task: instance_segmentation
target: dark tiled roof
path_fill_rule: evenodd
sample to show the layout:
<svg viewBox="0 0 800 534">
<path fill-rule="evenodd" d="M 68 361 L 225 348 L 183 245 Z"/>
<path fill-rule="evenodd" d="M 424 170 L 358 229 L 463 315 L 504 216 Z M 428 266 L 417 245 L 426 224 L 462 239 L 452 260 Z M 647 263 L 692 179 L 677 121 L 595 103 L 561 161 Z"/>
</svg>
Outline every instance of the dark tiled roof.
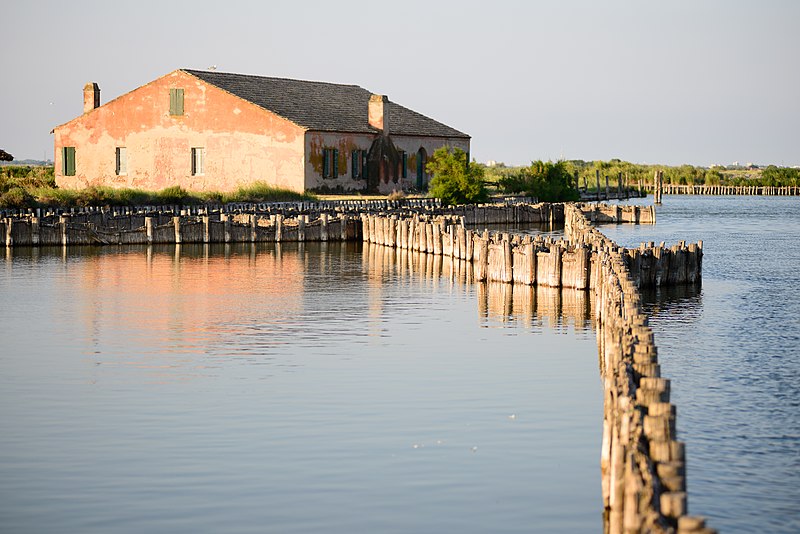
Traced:
<svg viewBox="0 0 800 534">
<path fill-rule="evenodd" d="M 362 133 L 375 133 L 376 129 L 368 125 L 368 104 L 371 93 L 358 86 L 217 72 L 182 69 L 187 73 L 287 119 L 310 130 Z M 469 138 L 467 134 L 392 102 L 389 102 L 389 134 L 441 137 L 452 137 Z"/>
</svg>

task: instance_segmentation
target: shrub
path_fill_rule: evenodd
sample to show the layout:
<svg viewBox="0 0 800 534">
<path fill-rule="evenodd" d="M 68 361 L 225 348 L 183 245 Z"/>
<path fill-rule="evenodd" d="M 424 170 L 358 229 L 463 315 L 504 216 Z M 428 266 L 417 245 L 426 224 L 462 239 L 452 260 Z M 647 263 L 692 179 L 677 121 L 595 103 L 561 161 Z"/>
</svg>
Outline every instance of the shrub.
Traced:
<svg viewBox="0 0 800 534">
<path fill-rule="evenodd" d="M 499 186 L 505 193 L 523 193 L 536 198 L 540 201 L 549 202 L 574 201 L 579 200 L 579 194 L 573 183 L 573 176 L 569 171 L 565 162 L 561 161 L 554 163 L 550 162 L 534 161 L 530 167 L 521 169 L 519 173 L 509 175 L 500 179 Z"/>
<path fill-rule="evenodd" d="M 488 200 L 488 194 L 483 179 L 484 171 L 482 167 L 474 164 L 470 166 L 465 152 L 457 148 L 451 150 L 447 146 L 436 150 L 427 165 L 426 170 L 433 175 L 429 185 L 429 196 L 441 199 L 446 205 L 477 203 Z"/>
<path fill-rule="evenodd" d="M 33 199 L 27 191 L 19 187 L 15 186 L 0 194 L 0 208 L 23 208 L 29 206 L 32 202 Z"/>
</svg>

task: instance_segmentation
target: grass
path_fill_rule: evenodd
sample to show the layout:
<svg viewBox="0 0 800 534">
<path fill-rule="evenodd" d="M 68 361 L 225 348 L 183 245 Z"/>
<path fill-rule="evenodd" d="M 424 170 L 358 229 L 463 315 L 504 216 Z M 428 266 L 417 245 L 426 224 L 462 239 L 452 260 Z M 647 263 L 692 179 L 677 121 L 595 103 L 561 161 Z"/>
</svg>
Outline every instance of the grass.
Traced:
<svg viewBox="0 0 800 534">
<path fill-rule="evenodd" d="M 247 186 L 243 186 L 232 192 L 190 192 L 178 186 L 173 186 L 157 191 L 150 191 L 128 188 L 115 188 L 104 186 L 93 186 L 82 189 L 64 189 L 56 186 L 52 167 L 16 167 L 8 166 L 0 169 L 0 208 L 70 207 L 99 206 L 169 205 L 176 204 L 183 205 L 237 202 L 254 202 L 317 201 L 316 195 L 277 188 L 263 182 L 256 182 Z"/>
</svg>

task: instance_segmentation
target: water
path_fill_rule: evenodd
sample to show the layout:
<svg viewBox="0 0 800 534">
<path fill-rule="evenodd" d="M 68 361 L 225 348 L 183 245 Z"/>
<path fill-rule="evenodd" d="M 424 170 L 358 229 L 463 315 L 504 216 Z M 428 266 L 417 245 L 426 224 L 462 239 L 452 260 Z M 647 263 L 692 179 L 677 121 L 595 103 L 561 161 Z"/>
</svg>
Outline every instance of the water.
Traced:
<svg viewBox="0 0 800 534">
<path fill-rule="evenodd" d="M 700 291 L 662 291 L 648 296 L 647 303 L 664 376 L 672 379 L 672 400 L 678 407 L 678 437 L 687 443 L 687 479 L 690 513 L 710 517 L 710 525 L 724 532 L 800 532 L 800 396 L 800 285 L 796 282 L 800 260 L 800 200 L 790 197 L 716 197 L 668 196 L 657 210 L 656 226 L 604 225 L 603 233 L 629 247 L 647 241 L 704 241 L 703 279 Z"/>
<path fill-rule="evenodd" d="M 462 277 L 463 265 L 361 245 L 263 246 L 12 250 L 0 266 L 0 311 L 3 338 L 0 367 L 0 531 L 49 533 L 214 532 L 596 532 L 602 529 L 599 460 L 602 419 L 602 397 L 594 335 L 589 326 L 591 304 L 581 292 L 467 284 Z"/>
</svg>

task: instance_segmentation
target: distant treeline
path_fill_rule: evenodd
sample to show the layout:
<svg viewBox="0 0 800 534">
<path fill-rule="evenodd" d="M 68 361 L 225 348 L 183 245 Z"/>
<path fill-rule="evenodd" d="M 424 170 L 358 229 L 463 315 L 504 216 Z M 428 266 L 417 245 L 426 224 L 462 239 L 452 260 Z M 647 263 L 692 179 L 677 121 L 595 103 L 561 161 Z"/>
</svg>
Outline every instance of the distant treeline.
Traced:
<svg viewBox="0 0 800 534">
<path fill-rule="evenodd" d="M 574 185 L 581 188 L 586 184 L 590 190 L 596 187 L 596 172 L 600 175 L 602 188 L 605 184 L 605 177 L 609 177 L 609 183 L 616 186 L 620 177 L 631 186 L 635 186 L 640 182 L 645 185 L 651 185 L 656 170 L 662 170 L 664 183 L 687 185 L 708 185 L 791 186 L 800 186 L 800 169 L 781 167 L 771 165 L 761 169 L 756 168 L 731 170 L 719 168 L 706 168 L 689 165 L 676 166 L 635 164 L 617 159 L 606 161 L 567 160 L 559 162 L 564 172 L 572 176 Z M 501 165 L 486 168 L 486 180 L 500 184 L 517 181 L 532 169 L 541 168 L 542 162 L 536 161 L 529 167 L 506 167 Z"/>
</svg>

